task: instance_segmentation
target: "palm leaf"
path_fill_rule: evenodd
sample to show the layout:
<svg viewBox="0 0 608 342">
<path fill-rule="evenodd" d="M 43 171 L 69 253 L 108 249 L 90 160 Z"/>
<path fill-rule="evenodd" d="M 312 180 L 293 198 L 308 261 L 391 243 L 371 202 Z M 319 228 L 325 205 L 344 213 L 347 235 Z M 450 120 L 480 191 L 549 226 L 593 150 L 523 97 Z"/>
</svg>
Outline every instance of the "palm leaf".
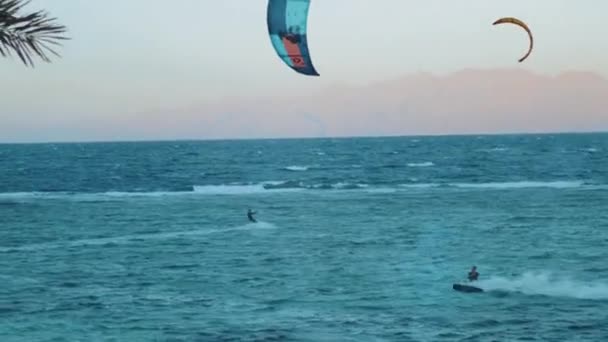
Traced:
<svg viewBox="0 0 608 342">
<path fill-rule="evenodd" d="M 31 0 L 0 0 L 0 55 L 5 57 L 16 54 L 26 66 L 34 66 L 33 57 L 37 56 L 45 62 L 51 62 L 49 54 L 61 57 L 53 48 L 53 46 L 59 46 L 61 41 L 70 39 L 64 35 L 67 30 L 65 26 L 56 23 L 56 18 L 49 17 L 48 13 L 44 11 L 39 11 L 27 14 L 21 14 L 21 11 Z"/>
</svg>

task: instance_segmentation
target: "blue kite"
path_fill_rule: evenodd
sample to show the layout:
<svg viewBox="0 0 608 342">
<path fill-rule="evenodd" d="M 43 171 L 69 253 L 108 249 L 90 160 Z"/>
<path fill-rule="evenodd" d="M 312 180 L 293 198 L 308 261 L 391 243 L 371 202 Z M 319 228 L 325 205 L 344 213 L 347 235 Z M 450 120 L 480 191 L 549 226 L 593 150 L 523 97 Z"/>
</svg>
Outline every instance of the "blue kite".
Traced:
<svg viewBox="0 0 608 342">
<path fill-rule="evenodd" d="M 312 76 L 319 76 L 319 74 L 313 66 L 308 47 L 307 38 L 307 22 L 310 0 L 269 0 L 267 10 L 267 21 L 268 29 L 272 44 L 279 57 L 292 69 L 301 74 Z"/>
</svg>

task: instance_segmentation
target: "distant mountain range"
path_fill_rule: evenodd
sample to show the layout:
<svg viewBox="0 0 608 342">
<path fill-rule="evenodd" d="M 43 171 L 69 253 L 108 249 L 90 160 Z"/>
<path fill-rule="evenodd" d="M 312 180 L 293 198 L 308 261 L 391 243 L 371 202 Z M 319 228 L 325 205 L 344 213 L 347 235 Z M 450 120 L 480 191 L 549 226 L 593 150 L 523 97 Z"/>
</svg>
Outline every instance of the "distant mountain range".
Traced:
<svg viewBox="0 0 608 342">
<path fill-rule="evenodd" d="M 406 135 L 566 132 L 608 131 L 608 80 L 592 72 L 565 72 L 555 76 L 542 75 L 519 69 L 468 69 L 442 76 L 425 73 L 412 74 L 391 80 L 362 86 L 337 85 L 319 88 L 317 92 L 289 95 L 270 94 L 264 97 L 244 98 L 236 96 L 211 103 L 201 103 L 187 108 L 159 109 L 154 111 L 115 113 L 110 116 L 83 116 L 77 121 L 63 122 L 43 117 L 35 124 L 20 121 L 18 116 L 7 122 L 0 130 L 0 141 L 20 141 L 19 134 L 27 133 L 42 141 L 56 141 L 58 136 L 70 141 L 77 137 L 85 137 L 89 140 L 137 140 L 320 137 Z"/>
<path fill-rule="evenodd" d="M 493 133 L 565 131 L 608 131 L 608 81 L 597 74 L 586 72 L 565 72 L 553 77 L 518 69 L 497 69 L 481 70 L 467 69 L 442 76 L 425 73 L 412 74 L 396 79 L 360 87 L 334 86 L 315 93 L 291 97 L 235 98 L 191 108 L 156 114 L 158 120 L 170 116 L 174 133 L 203 138 L 243 137 L 332 136 Z"/>
</svg>

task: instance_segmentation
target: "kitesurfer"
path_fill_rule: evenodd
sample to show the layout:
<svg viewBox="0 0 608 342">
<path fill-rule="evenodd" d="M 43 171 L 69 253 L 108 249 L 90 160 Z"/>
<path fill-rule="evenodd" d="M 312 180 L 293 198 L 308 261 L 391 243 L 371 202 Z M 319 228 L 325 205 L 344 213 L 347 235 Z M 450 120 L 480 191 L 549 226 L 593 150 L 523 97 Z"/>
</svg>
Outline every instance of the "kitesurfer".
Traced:
<svg viewBox="0 0 608 342">
<path fill-rule="evenodd" d="M 468 280 L 472 282 L 478 280 L 479 272 L 478 274 L 476 266 L 472 266 L 472 268 L 470 272 L 468 274 Z"/>
<path fill-rule="evenodd" d="M 248 209 L 247 216 L 249 220 L 250 221 L 254 223 L 256 223 L 257 222 L 253 216 L 253 215 L 257 213 L 256 212 L 251 210 L 252 209 Z"/>
</svg>

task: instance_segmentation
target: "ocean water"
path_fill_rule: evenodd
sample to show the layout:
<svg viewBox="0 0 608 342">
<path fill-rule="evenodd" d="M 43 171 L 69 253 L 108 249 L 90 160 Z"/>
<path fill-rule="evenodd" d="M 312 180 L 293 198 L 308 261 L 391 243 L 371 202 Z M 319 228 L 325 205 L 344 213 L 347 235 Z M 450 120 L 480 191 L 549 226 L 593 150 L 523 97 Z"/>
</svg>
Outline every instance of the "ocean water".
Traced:
<svg viewBox="0 0 608 342">
<path fill-rule="evenodd" d="M 561 341 L 608 341 L 608 134 L 550 135 L 475 136 L 179 142 L 0 145 L 0 341 Z M 478 266 L 483 293 L 469 294 L 452 291 L 452 284 L 463 280 L 472 264 Z M 259 223 L 247 223 L 246 209 L 256 209 Z"/>
</svg>

